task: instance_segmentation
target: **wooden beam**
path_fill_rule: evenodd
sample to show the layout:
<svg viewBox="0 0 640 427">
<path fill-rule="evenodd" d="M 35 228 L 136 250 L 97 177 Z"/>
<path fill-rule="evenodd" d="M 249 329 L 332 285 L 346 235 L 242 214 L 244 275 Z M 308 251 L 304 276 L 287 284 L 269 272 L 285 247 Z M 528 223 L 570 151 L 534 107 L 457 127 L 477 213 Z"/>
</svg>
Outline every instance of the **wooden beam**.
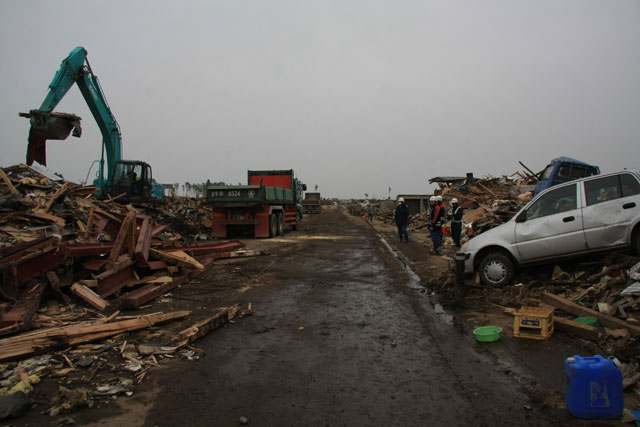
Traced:
<svg viewBox="0 0 640 427">
<path fill-rule="evenodd" d="M 126 216 L 121 225 L 108 259 L 107 268 L 111 268 L 117 260 L 121 253 L 123 248 L 127 242 L 130 246 L 131 238 L 129 237 L 132 231 L 131 224 L 135 224 L 135 211 L 129 211 Z"/>
<path fill-rule="evenodd" d="M 67 191 L 70 185 L 70 183 L 69 182 L 65 182 L 54 194 L 54 195 L 50 197 L 42 212 L 47 213 L 50 209 L 55 201 L 63 194 Z"/>
<path fill-rule="evenodd" d="M 629 331 L 632 336 L 640 336 L 640 326 L 631 325 L 627 322 L 580 305 L 560 296 L 546 292 L 543 293 L 542 300 L 546 303 L 552 306 L 577 316 L 591 316 L 597 318 L 600 324 L 613 329 L 623 328 Z"/>
<path fill-rule="evenodd" d="M 109 270 L 95 277 L 98 284 L 98 294 L 103 298 L 113 294 L 131 282 L 135 280 L 135 274 L 132 266 L 129 266 L 119 271 Z"/>
<path fill-rule="evenodd" d="M 193 258 L 183 252 L 178 251 L 170 252 L 162 251 L 157 249 L 151 248 L 150 253 L 153 257 L 171 264 L 177 265 L 188 268 L 195 268 L 201 271 L 204 271 L 204 266 L 197 261 Z"/>
<path fill-rule="evenodd" d="M 135 249 L 134 254 L 142 256 L 142 257 L 146 263 L 149 257 L 149 251 L 151 243 L 151 238 L 152 228 L 148 217 L 145 217 L 142 222 L 139 233 Z"/>
<path fill-rule="evenodd" d="M 71 287 L 71 291 L 75 294 L 94 307 L 101 311 L 103 311 L 109 304 L 98 295 L 86 286 L 76 281 Z"/>
<path fill-rule="evenodd" d="M 11 193 L 15 195 L 19 195 L 18 191 L 14 186 L 11 181 L 2 168 L 0 168 L 0 177 L 5 183 L 8 187 Z"/>
<path fill-rule="evenodd" d="M 84 234 L 84 239 L 88 239 L 91 233 L 94 226 L 95 217 L 94 216 L 94 207 L 91 207 L 89 210 L 86 228 L 86 230 Z"/>
<path fill-rule="evenodd" d="M 123 295 L 121 295 L 119 299 L 123 307 L 128 308 L 136 308 L 157 297 L 165 293 L 183 283 L 188 279 L 188 275 L 186 274 L 172 279 L 170 282 L 159 284 L 150 284 L 141 288 Z"/>
<path fill-rule="evenodd" d="M 45 329 L 22 334 L 0 340 L 0 361 L 4 361 L 27 356 L 46 351 L 53 348 L 84 343 L 130 331 L 142 329 L 161 323 L 185 318 L 192 313 L 188 311 L 177 311 L 168 313 L 157 313 L 138 316 L 132 319 L 103 323 L 99 321 Z"/>
<path fill-rule="evenodd" d="M 577 336 L 583 338 L 594 341 L 598 341 L 600 338 L 600 331 L 596 327 L 588 325 L 583 324 L 569 319 L 561 318 L 556 316 L 554 319 L 554 326 L 556 330 L 567 332 Z"/>
<path fill-rule="evenodd" d="M 65 221 L 64 219 L 57 216 L 40 211 L 33 211 L 32 213 L 24 215 L 26 216 L 30 216 L 49 221 L 54 223 L 60 227 L 63 228 L 65 225 Z"/>
<path fill-rule="evenodd" d="M 192 343 L 198 339 L 203 337 L 212 331 L 222 326 L 235 317 L 240 309 L 240 304 L 229 307 L 221 308 L 219 312 L 212 316 L 202 321 L 198 322 L 192 326 L 180 332 L 176 339 L 180 341 L 179 347 L 183 347 Z"/>
</svg>

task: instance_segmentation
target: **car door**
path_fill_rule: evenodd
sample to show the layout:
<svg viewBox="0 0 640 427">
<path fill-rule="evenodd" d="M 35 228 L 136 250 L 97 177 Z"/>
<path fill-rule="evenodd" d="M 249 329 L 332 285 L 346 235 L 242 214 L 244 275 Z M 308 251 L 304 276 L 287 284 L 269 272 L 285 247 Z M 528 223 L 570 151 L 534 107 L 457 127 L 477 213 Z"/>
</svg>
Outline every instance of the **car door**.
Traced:
<svg viewBox="0 0 640 427">
<path fill-rule="evenodd" d="M 634 174 L 627 172 L 601 177 L 584 181 L 584 201 L 583 218 L 586 242 L 590 249 L 598 249 L 626 245 L 630 229 L 634 222 L 640 216 L 640 183 Z"/>
<path fill-rule="evenodd" d="M 537 198 L 516 218 L 515 236 L 516 244 L 521 262 L 528 262 L 558 256 L 566 255 L 586 250 L 586 245 L 583 228 L 579 188 L 576 182 L 554 188 Z"/>
</svg>

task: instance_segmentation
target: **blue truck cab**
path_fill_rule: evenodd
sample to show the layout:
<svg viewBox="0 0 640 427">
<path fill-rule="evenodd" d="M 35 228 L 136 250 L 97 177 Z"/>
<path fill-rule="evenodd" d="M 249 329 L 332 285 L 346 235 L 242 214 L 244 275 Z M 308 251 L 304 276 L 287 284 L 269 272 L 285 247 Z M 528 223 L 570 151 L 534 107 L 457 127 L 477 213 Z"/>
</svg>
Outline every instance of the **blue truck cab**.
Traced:
<svg viewBox="0 0 640 427">
<path fill-rule="evenodd" d="M 542 172 L 537 184 L 534 195 L 548 188 L 558 184 L 581 178 L 599 174 L 600 170 L 598 166 L 594 166 L 568 157 L 559 157 L 552 160 Z"/>
</svg>

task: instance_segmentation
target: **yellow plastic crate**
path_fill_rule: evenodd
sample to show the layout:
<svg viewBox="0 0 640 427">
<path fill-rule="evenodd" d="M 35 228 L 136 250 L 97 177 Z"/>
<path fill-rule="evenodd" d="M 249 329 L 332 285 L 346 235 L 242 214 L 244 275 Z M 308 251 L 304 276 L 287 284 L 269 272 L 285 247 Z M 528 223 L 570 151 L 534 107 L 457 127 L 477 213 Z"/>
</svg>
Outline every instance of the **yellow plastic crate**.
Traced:
<svg viewBox="0 0 640 427">
<path fill-rule="evenodd" d="M 529 338 L 533 339 L 546 340 L 553 334 L 554 328 L 554 322 L 553 318 L 554 308 L 524 307 L 515 313 L 514 322 L 514 336 L 521 338 Z"/>
</svg>

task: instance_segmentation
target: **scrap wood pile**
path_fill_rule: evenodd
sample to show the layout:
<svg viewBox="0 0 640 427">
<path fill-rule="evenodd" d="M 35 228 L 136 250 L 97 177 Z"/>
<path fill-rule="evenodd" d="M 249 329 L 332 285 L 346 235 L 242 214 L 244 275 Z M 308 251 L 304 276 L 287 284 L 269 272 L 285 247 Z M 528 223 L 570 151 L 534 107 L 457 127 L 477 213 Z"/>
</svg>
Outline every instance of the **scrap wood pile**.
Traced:
<svg viewBox="0 0 640 427">
<path fill-rule="evenodd" d="M 157 366 L 157 357 L 171 357 L 178 352 L 192 359 L 203 352 L 189 346 L 194 340 L 240 314 L 238 306 L 223 309 L 211 318 L 195 323 L 183 331 L 164 339 L 162 345 L 123 338 L 134 331 L 146 330 L 158 324 L 186 319 L 191 314 L 185 311 L 128 316 L 121 316 L 118 308 L 137 308 L 185 283 L 220 258 L 259 255 L 263 253 L 241 250 L 244 244 L 234 241 L 210 245 L 189 244 L 202 234 L 201 229 L 208 226 L 204 208 L 196 201 L 185 199 L 162 206 L 123 206 L 111 200 L 98 200 L 94 196 L 95 189 L 64 181 L 61 177 L 36 167 L 19 165 L 0 170 L 0 362 L 22 360 L 17 364 L 0 365 L 0 410 L 5 396 L 28 390 L 43 376 L 77 376 L 78 381 L 88 382 L 102 368 L 113 370 L 113 364 L 104 358 L 114 351 L 141 380 L 151 366 Z M 24 360 L 43 353 L 49 354 L 36 359 Z M 149 338 L 163 333 L 155 331 Z M 185 237 L 184 230 L 194 234 Z M 122 391 L 123 385 L 114 388 Z"/>
<path fill-rule="evenodd" d="M 465 304 L 469 308 L 485 308 L 492 306 L 510 313 L 523 307 L 551 306 L 555 308 L 556 330 L 562 330 L 600 345 L 618 356 L 624 357 L 631 353 L 640 355 L 637 338 L 640 334 L 640 258 L 623 253 L 613 253 L 604 257 L 596 257 L 554 266 L 523 270 L 516 278 L 515 284 L 498 289 L 475 285 L 468 286 Z M 442 285 L 442 291 L 453 299 L 455 270 L 452 266 L 446 285 Z"/>
<path fill-rule="evenodd" d="M 69 304 L 69 290 L 99 310 L 103 310 L 111 303 L 106 299 L 118 295 L 118 302 L 127 308 L 135 308 L 179 285 L 203 270 L 216 259 L 226 257 L 244 245 L 238 241 L 212 245 L 182 245 L 186 241 L 167 224 L 158 223 L 153 215 L 158 209 L 152 206 L 146 213 L 131 206 L 119 205 L 112 200 L 100 201 L 93 197 L 93 189 L 60 180 L 54 181 L 21 164 L 2 173 L 0 216 L 0 296 L 4 302 L 0 318 L 0 334 L 29 327 L 30 318 L 38 307 L 44 292 L 51 293 L 65 304 Z M 179 205 L 177 214 L 184 220 L 191 207 Z"/>
<path fill-rule="evenodd" d="M 155 325 L 182 320 L 192 315 L 189 311 L 176 311 L 168 313 L 154 313 L 136 316 L 121 316 L 118 311 L 109 316 L 80 321 L 76 319 L 85 316 L 87 310 L 71 309 L 57 315 L 37 315 L 35 321 L 44 324 L 60 324 L 0 340 L 2 350 L 0 370 L 0 419 L 20 416 L 34 403 L 46 408 L 46 413 L 52 416 L 65 415 L 79 407 L 90 407 L 96 404 L 105 405 L 119 396 L 132 396 L 136 385 L 143 381 L 153 367 L 159 366 L 162 361 L 178 357 L 194 361 L 206 353 L 193 345 L 196 340 L 236 318 L 250 315 L 252 311 L 243 312 L 238 305 L 218 309 L 214 315 L 196 322 L 192 321 L 189 327 L 173 332 L 164 329 L 147 331 Z M 54 396 L 43 396 L 41 392 L 32 393 L 35 385 L 44 379 L 62 379 Z M 18 356 L 22 359 L 18 362 L 10 361 Z M 142 331 L 135 335 L 130 335 L 134 331 Z M 37 354 L 27 359 L 22 357 Z"/>
<path fill-rule="evenodd" d="M 535 176 L 526 172 L 516 172 L 512 174 L 499 177 L 488 176 L 482 179 L 470 178 L 462 182 L 450 185 L 440 184 L 440 192 L 447 207 L 451 205 L 451 198 L 457 198 L 461 206 L 468 211 L 475 210 L 472 217 L 466 217 L 464 221 L 471 224 L 466 233 L 470 238 L 507 221 L 518 212 L 521 206 L 533 198 L 532 187 L 537 180 Z"/>
</svg>

